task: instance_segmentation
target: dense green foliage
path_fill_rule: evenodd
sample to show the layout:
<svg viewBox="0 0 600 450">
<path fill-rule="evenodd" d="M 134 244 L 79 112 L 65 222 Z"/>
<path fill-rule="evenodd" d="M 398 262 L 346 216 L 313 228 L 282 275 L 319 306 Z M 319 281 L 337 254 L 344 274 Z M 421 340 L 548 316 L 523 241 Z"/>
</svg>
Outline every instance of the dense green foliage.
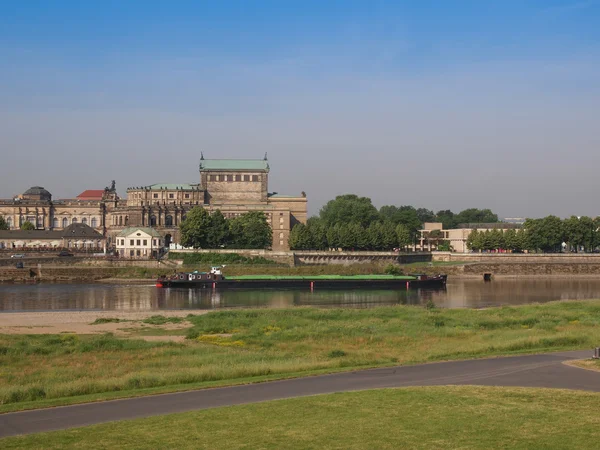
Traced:
<svg viewBox="0 0 600 450">
<path fill-rule="evenodd" d="M 203 207 L 195 207 L 188 214 L 180 226 L 181 234 L 181 244 L 186 247 L 213 249 L 224 248 L 255 249 L 262 249 L 269 248 L 272 243 L 272 231 L 263 212 L 254 211 L 246 213 L 232 219 L 226 219 L 218 209 L 211 215 Z"/>
<path fill-rule="evenodd" d="M 507 250 L 517 252 L 525 251 L 558 252 L 565 250 L 570 250 L 574 252 L 583 251 L 594 251 L 600 243 L 600 220 L 584 216 L 579 218 L 575 216 L 562 220 L 554 215 L 537 219 L 527 219 L 521 229 L 503 231 L 499 230 L 477 231 L 472 231 L 467 240 L 467 246 L 473 250 Z"/>
<path fill-rule="evenodd" d="M 226 264 L 275 265 L 274 261 L 261 257 L 247 257 L 234 253 L 185 253 L 173 251 L 169 253 L 169 259 L 178 260 L 182 260 L 185 265 L 209 264 L 218 265 Z"/>
<path fill-rule="evenodd" d="M 5 217 L 0 216 L 0 230 L 9 230 L 9 228 L 8 224 L 4 218 Z"/>
<path fill-rule="evenodd" d="M 116 422 L 46 433 L 6 438 L 2 440 L 4 450 L 29 448 L 60 449 L 68 448 L 89 449 L 260 449 L 338 449 L 353 450 L 376 449 L 581 449 L 598 449 L 598 422 L 597 407 L 600 397 L 598 393 L 549 389 L 466 386 L 429 386 L 394 389 L 381 389 L 320 395 L 225 407 Z M 331 357 L 344 354 L 333 351 Z"/>
<path fill-rule="evenodd" d="M 20 228 L 23 230 L 28 231 L 35 230 L 35 225 L 28 221 L 24 221 L 26 222 L 23 222 Z"/>
</svg>

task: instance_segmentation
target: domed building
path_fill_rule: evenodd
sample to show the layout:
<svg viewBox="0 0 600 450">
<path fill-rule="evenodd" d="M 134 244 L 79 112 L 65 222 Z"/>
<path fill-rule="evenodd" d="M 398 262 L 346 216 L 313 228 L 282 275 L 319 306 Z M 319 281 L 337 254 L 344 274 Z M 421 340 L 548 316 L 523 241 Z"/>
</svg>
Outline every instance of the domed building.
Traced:
<svg viewBox="0 0 600 450">
<path fill-rule="evenodd" d="M 51 193 L 44 188 L 40 186 L 33 186 L 19 196 L 22 200 L 37 201 L 49 202 L 53 199 Z"/>
</svg>

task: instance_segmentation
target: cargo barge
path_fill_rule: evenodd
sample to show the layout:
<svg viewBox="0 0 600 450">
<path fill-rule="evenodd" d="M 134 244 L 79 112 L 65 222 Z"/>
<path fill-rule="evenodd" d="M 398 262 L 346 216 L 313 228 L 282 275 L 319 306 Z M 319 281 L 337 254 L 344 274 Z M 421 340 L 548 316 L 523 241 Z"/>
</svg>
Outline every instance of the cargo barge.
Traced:
<svg viewBox="0 0 600 450">
<path fill-rule="evenodd" d="M 419 274 L 402 276 L 388 275 L 359 275 L 351 276 L 331 275 L 297 276 L 251 275 L 225 277 L 222 272 L 221 267 L 213 267 L 210 272 L 182 272 L 167 276 L 159 277 L 156 281 L 156 286 L 160 288 L 174 288 L 178 287 L 208 289 L 345 289 L 359 288 L 368 289 L 389 289 L 442 288 L 446 286 L 447 275 L 440 274 L 431 276 Z"/>
</svg>

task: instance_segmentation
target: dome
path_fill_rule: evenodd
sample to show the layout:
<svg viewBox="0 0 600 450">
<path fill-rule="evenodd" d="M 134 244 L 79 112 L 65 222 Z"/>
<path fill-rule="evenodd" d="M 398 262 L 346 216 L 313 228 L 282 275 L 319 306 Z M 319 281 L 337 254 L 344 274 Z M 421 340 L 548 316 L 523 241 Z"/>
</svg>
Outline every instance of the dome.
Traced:
<svg viewBox="0 0 600 450">
<path fill-rule="evenodd" d="M 40 186 L 35 186 L 30 188 L 23 194 L 23 198 L 27 199 L 46 200 L 51 200 L 51 193 L 42 187 Z"/>
</svg>

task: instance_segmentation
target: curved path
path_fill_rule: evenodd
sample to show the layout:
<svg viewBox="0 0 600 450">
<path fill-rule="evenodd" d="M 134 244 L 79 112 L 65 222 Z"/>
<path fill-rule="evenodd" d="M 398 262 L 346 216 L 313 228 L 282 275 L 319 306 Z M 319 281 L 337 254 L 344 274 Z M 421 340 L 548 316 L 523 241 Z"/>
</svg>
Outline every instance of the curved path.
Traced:
<svg viewBox="0 0 600 450">
<path fill-rule="evenodd" d="M 249 403 L 326 393 L 381 388 L 435 385 L 478 385 L 558 388 L 600 391 L 600 373 L 568 366 L 561 363 L 568 360 L 590 358 L 592 350 L 446 362 L 365 370 L 246 385 L 183 392 L 19 412 L 0 415 L 0 437 L 78 427 L 105 422 Z"/>
</svg>

